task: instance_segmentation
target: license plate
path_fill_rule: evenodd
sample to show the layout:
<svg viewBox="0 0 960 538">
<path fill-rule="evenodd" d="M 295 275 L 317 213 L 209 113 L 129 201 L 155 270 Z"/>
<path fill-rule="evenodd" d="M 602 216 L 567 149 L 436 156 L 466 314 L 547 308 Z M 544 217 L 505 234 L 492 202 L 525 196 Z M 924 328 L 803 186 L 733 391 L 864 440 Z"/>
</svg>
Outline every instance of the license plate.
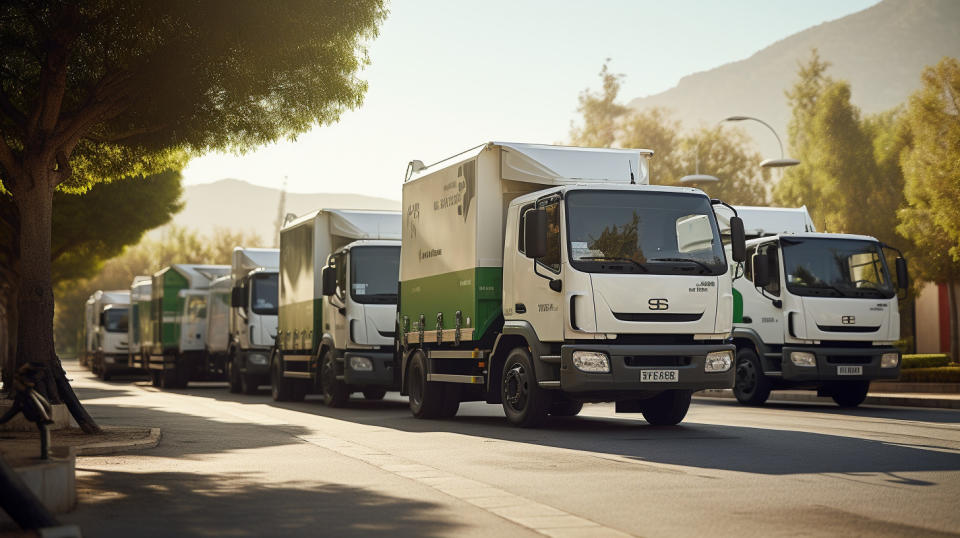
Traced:
<svg viewBox="0 0 960 538">
<path fill-rule="evenodd" d="M 679 380 L 678 370 L 641 370 L 640 375 L 640 382 L 678 382 Z"/>
<path fill-rule="evenodd" d="M 837 371 L 838 375 L 862 375 L 862 366 L 841 365 L 837 367 Z"/>
</svg>

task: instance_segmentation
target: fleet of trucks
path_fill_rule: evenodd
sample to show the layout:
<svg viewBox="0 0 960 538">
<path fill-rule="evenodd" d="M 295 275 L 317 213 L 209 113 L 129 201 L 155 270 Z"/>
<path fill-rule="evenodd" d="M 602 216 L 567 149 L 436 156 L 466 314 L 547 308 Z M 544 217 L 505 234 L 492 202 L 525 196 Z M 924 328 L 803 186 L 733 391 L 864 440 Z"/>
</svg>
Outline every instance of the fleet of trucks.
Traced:
<svg viewBox="0 0 960 538">
<path fill-rule="evenodd" d="M 260 385 L 269 384 L 269 357 L 277 334 L 279 249 L 248 248 L 236 247 L 233 252 L 230 274 L 211 282 L 208 310 L 207 349 L 209 354 L 225 364 L 230 392 L 250 394 L 256 393 Z"/>
<path fill-rule="evenodd" d="M 164 268 L 153 275 L 151 286 L 151 318 L 152 324 L 150 349 L 143 367 L 149 372 L 153 385 L 165 388 L 184 388 L 190 381 L 211 380 L 222 380 L 225 376 L 223 360 L 206 353 L 207 309 L 210 282 L 229 273 L 230 265 L 208 265 L 176 264 Z"/>
<path fill-rule="evenodd" d="M 569 416 L 579 413 L 583 402 L 616 401 L 616 412 L 640 412 L 651 424 L 676 424 L 685 417 L 693 391 L 733 387 L 734 347 L 730 340 L 733 317 L 732 270 L 726 259 L 711 199 L 697 189 L 648 185 L 649 150 L 599 149 L 493 142 L 476 147 L 427 167 L 417 160 L 410 163 L 402 192 L 403 224 L 397 340 L 403 391 L 416 418 L 454 416 L 461 401 L 478 400 L 501 404 L 511 424 L 534 427 L 548 415 Z M 735 262 L 742 261 L 744 241 L 741 222 L 734 216 L 732 238 Z"/>
<path fill-rule="evenodd" d="M 278 401 L 301 400 L 309 392 L 322 392 L 326 405 L 342 406 L 353 392 L 362 392 L 367 399 L 381 399 L 387 390 L 398 389 L 399 374 L 394 367 L 394 337 L 401 220 L 399 212 L 320 209 L 289 222 L 280 232 L 280 282 L 278 332 L 270 364 L 272 397 Z"/>
<path fill-rule="evenodd" d="M 906 261 L 899 252 L 869 236 L 832 233 L 817 233 L 805 207 L 797 208 L 737 207 L 748 236 L 744 277 L 735 281 L 734 288 L 734 342 L 737 348 L 735 395 L 742 404 L 762 405 L 774 389 L 809 388 L 845 407 L 857 406 L 865 400 L 871 379 L 897 379 L 900 368 L 900 353 L 893 345 L 899 338 L 898 289 L 907 289 Z M 896 283 L 891 277 L 886 254 L 892 251 L 898 255 L 894 259 Z"/>
<path fill-rule="evenodd" d="M 93 333 L 91 370 L 103 380 L 109 380 L 113 374 L 129 369 L 128 360 L 128 336 L 130 295 L 128 290 L 114 290 L 110 291 L 98 291 L 93 295 L 92 312 Z"/>
</svg>

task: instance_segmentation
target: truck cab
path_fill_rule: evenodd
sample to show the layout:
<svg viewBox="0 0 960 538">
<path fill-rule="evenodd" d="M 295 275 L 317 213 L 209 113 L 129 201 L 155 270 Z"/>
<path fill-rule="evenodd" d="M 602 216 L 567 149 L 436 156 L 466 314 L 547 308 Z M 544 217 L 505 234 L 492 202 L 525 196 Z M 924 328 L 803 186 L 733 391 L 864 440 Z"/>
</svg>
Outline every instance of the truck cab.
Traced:
<svg viewBox="0 0 960 538">
<path fill-rule="evenodd" d="M 110 379 L 114 373 L 128 370 L 128 333 L 130 308 L 129 297 L 129 292 L 124 290 L 103 292 L 96 302 L 96 309 L 97 315 L 94 347 L 95 351 L 92 367 L 92 371 L 105 381 Z"/>
<path fill-rule="evenodd" d="M 837 404 L 846 407 L 858 406 L 865 399 L 871 379 L 896 379 L 899 375 L 900 353 L 893 345 L 899 338 L 898 289 L 905 289 L 907 284 L 906 264 L 902 257 L 896 258 L 894 279 L 887 261 L 889 248 L 871 236 L 800 231 L 761 236 L 747 242 L 744 278 L 735 281 L 734 336 L 738 351 L 734 392 L 740 403 L 759 405 L 766 401 L 772 389 L 816 389 L 820 395 L 832 397 Z M 751 228 L 749 208 L 740 208 L 747 228 Z"/>
<path fill-rule="evenodd" d="M 278 273 L 275 261 L 271 268 L 259 267 L 234 277 L 230 300 L 227 372 L 230 391 L 254 394 L 261 385 L 269 383 L 269 361 L 271 349 L 275 341 L 278 325 Z M 275 254 L 278 250 L 272 249 Z"/>
</svg>

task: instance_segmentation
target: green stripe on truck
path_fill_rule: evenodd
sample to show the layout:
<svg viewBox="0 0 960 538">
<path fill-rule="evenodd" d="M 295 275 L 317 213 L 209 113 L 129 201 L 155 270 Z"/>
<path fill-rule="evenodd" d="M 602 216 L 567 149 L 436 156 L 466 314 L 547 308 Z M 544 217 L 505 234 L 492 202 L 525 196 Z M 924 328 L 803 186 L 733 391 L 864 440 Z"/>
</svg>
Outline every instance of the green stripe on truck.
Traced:
<svg viewBox="0 0 960 538">
<path fill-rule="evenodd" d="M 417 332 L 417 323 L 421 314 L 425 316 L 425 330 L 437 330 L 437 312 L 443 314 L 442 329 L 456 329 L 456 311 L 462 311 L 462 329 L 474 328 L 473 339 L 478 341 L 502 312 L 502 267 L 477 267 L 407 281 L 400 284 L 401 296 L 398 311 L 401 324 L 405 316 L 409 319 L 409 331 Z"/>
</svg>

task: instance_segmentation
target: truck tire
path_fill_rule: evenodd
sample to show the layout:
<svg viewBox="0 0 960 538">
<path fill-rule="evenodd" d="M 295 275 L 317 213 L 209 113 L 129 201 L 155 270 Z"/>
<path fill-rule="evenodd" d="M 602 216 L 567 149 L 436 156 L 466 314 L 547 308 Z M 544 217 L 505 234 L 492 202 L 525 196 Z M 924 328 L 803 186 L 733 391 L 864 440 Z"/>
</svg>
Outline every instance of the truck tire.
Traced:
<svg viewBox="0 0 960 538">
<path fill-rule="evenodd" d="M 554 400 L 550 405 L 549 414 L 556 417 L 572 417 L 578 415 L 582 409 L 584 403 L 561 397 Z"/>
<path fill-rule="evenodd" d="M 230 359 L 226 364 L 228 387 L 230 393 L 240 393 L 242 389 L 240 375 L 240 370 L 237 357 L 231 354 Z"/>
<path fill-rule="evenodd" d="M 151 382 L 151 386 L 159 388 L 161 386 L 161 382 L 160 375 L 156 371 L 152 370 L 149 373 Z"/>
<path fill-rule="evenodd" d="M 539 386 L 529 352 L 525 348 L 519 347 L 513 349 L 509 354 L 504 364 L 501 380 L 501 392 L 502 406 L 509 422 L 520 427 L 533 428 L 542 424 L 551 408 L 551 395 Z"/>
<path fill-rule="evenodd" d="M 385 397 L 386 389 L 380 388 L 367 388 L 362 391 L 363 395 L 366 400 L 377 401 L 381 400 Z"/>
<path fill-rule="evenodd" d="M 163 389 L 172 389 L 179 388 L 177 383 L 178 374 L 177 369 L 168 369 L 166 368 L 159 373 L 160 383 L 160 387 Z"/>
<path fill-rule="evenodd" d="M 303 401 L 306 391 L 302 384 L 295 380 L 283 377 L 282 372 L 282 358 L 278 352 L 274 351 L 273 358 L 271 362 L 271 395 L 274 401 L 280 401 L 284 402 L 293 401 Z"/>
<path fill-rule="evenodd" d="M 847 381 L 836 383 L 832 388 L 831 398 L 841 407 L 848 408 L 858 407 L 865 399 L 869 389 L 870 381 Z"/>
<path fill-rule="evenodd" d="M 753 349 L 743 348 L 737 351 L 734 394 L 739 402 L 746 405 L 758 406 L 764 404 L 769 397 L 772 386 L 770 379 L 765 376 L 759 360 Z"/>
<path fill-rule="evenodd" d="M 336 408 L 345 406 L 349 400 L 350 391 L 344 381 L 337 379 L 338 372 L 337 363 L 331 351 L 327 350 L 321 359 L 320 370 L 320 378 L 325 406 Z"/>
<path fill-rule="evenodd" d="M 460 399 L 459 387 L 450 383 L 427 381 L 427 370 L 426 357 L 420 349 L 413 352 L 407 368 L 407 390 L 409 397 L 409 404 L 412 414 L 417 418 L 426 419 L 449 418 L 455 416 L 459 407 Z"/>
<path fill-rule="evenodd" d="M 241 393 L 247 395 L 256 395 L 259 391 L 260 380 L 259 376 L 251 374 L 241 374 Z"/>
<path fill-rule="evenodd" d="M 682 421 L 687 413 L 692 397 L 692 391 L 686 390 L 668 390 L 650 399 L 644 400 L 642 414 L 648 423 L 655 426 L 668 425 L 675 425 Z"/>
<path fill-rule="evenodd" d="M 102 364 L 99 370 L 98 377 L 103 381 L 110 381 L 112 376 L 105 364 Z"/>
</svg>

